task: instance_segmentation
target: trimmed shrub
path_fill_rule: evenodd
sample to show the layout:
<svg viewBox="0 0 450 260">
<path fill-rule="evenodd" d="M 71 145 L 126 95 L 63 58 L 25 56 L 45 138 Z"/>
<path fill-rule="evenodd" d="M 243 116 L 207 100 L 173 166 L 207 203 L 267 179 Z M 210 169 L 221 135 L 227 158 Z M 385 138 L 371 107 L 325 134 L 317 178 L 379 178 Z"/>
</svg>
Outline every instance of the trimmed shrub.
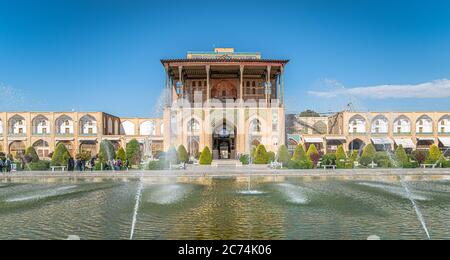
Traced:
<svg viewBox="0 0 450 260">
<path fill-rule="evenodd" d="M 70 157 L 70 155 L 65 145 L 61 143 L 59 144 L 58 144 L 53 154 L 51 161 L 51 165 L 54 166 L 66 166 L 68 165 L 68 161 Z"/>
<path fill-rule="evenodd" d="M 242 164 L 245 165 L 249 165 L 250 161 L 250 156 L 248 155 L 241 155 L 239 159 Z"/>
<path fill-rule="evenodd" d="M 297 162 L 304 161 L 308 159 L 304 148 L 303 145 L 300 144 L 295 148 L 294 153 L 292 159 L 292 160 Z"/>
<path fill-rule="evenodd" d="M 123 162 L 125 162 L 127 157 L 126 158 L 126 153 L 124 149 L 122 147 L 117 151 L 116 158 L 118 161 L 119 159 Z"/>
<path fill-rule="evenodd" d="M 409 162 L 403 165 L 403 168 L 407 168 L 411 169 L 413 168 L 417 168 L 419 167 L 419 163 L 415 161 L 411 162 Z"/>
<path fill-rule="evenodd" d="M 291 169 L 312 169 L 313 167 L 314 166 L 312 161 L 311 160 L 299 161 L 295 161 L 291 160 L 288 164 L 288 168 Z"/>
<path fill-rule="evenodd" d="M 395 155 L 396 161 L 399 167 L 406 168 L 408 168 L 405 166 L 409 166 L 409 162 L 410 162 L 409 158 L 405 150 L 401 144 L 397 149 L 396 148 Z"/>
<path fill-rule="evenodd" d="M 322 165 L 335 165 L 336 163 L 336 154 L 334 153 L 329 153 L 331 154 L 327 154 L 323 156 L 321 161 Z"/>
<path fill-rule="evenodd" d="M 135 139 L 132 139 L 126 146 L 126 154 L 128 161 L 129 159 L 130 166 L 137 165 L 139 165 L 141 161 L 142 155 L 139 142 Z"/>
<path fill-rule="evenodd" d="M 27 165 L 31 171 L 46 171 L 50 169 L 50 161 L 47 161 L 41 160 L 37 162 L 33 162 Z"/>
<path fill-rule="evenodd" d="M 189 156 L 187 151 L 185 147 L 183 146 L 185 145 L 180 145 L 177 152 L 177 157 L 179 162 L 183 163 L 187 163 L 189 160 Z"/>
<path fill-rule="evenodd" d="M 413 152 L 413 158 L 420 164 L 422 164 L 426 162 L 427 160 L 429 155 L 427 151 L 417 150 Z"/>
<path fill-rule="evenodd" d="M 393 165 L 392 161 L 390 157 L 387 152 L 376 152 L 375 156 L 374 157 L 374 162 L 379 166 L 377 167 L 387 168 L 391 168 Z"/>
<path fill-rule="evenodd" d="M 283 163 L 283 165 L 287 166 L 289 162 L 291 157 L 289 153 L 288 149 L 286 145 L 281 145 L 279 148 L 277 157 L 279 162 Z"/>
<path fill-rule="evenodd" d="M 260 144 L 257 148 L 255 153 L 255 157 L 254 162 L 256 164 L 267 164 L 268 162 L 268 157 L 266 149 L 264 145 Z"/>
<path fill-rule="evenodd" d="M 74 157 L 78 160 L 85 161 L 86 161 L 90 160 L 92 157 L 91 152 L 87 151 L 83 151 L 79 153 Z M 105 162 L 104 164 L 106 164 Z"/>
<path fill-rule="evenodd" d="M 150 161 L 147 167 L 148 170 L 162 170 L 164 169 L 164 165 L 165 165 L 164 161 Z"/>
<path fill-rule="evenodd" d="M 317 165 L 320 160 L 320 155 L 315 145 L 313 144 L 311 144 L 308 149 L 307 154 L 308 158 L 313 162 L 313 166 L 316 167 L 317 167 Z"/>
<path fill-rule="evenodd" d="M 355 150 L 354 150 L 350 153 L 350 157 L 349 159 L 352 163 L 353 165 L 354 163 L 354 162 L 358 161 L 359 153 L 359 151 Z"/>
<path fill-rule="evenodd" d="M 211 165 L 212 161 L 212 155 L 210 150 L 208 146 L 206 146 L 203 150 L 200 156 L 199 160 L 199 164 L 202 165 Z"/>
<path fill-rule="evenodd" d="M 336 164 L 337 168 L 342 169 L 346 168 L 346 164 L 347 156 L 344 149 L 343 145 L 339 145 L 339 146 L 336 152 Z"/>
<path fill-rule="evenodd" d="M 375 159 L 376 150 L 373 144 L 369 144 L 364 147 L 363 152 L 359 160 L 360 164 L 365 166 L 369 166 Z"/>
<path fill-rule="evenodd" d="M 442 163 L 442 167 L 445 168 L 450 168 L 450 160 L 444 160 Z"/>
<path fill-rule="evenodd" d="M 27 158 L 27 163 L 36 163 L 40 161 L 39 157 L 34 147 L 29 147 L 28 149 L 27 147 L 25 154 L 25 158 Z"/>
<path fill-rule="evenodd" d="M 433 164 L 437 162 L 441 159 L 442 155 L 442 153 L 437 145 L 431 145 L 430 147 L 428 161 L 429 163 Z"/>
<path fill-rule="evenodd" d="M 276 157 L 276 154 L 275 153 L 270 151 L 269 153 L 268 151 L 266 155 L 267 159 L 267 163 L 269 163 L 275 161 Z"/>
</svg>

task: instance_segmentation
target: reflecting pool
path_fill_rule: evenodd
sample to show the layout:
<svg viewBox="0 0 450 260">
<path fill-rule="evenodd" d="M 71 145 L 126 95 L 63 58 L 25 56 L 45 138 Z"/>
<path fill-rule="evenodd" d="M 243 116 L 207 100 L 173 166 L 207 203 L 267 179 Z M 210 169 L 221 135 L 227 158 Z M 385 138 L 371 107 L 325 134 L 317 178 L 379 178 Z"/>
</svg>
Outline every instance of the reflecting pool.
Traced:
<svg viewBox="0 0 450 260">
<path fill-rule="evenodd" d="M 106 178 L 88 179 L 50 179 L 46 181 L 30 182 L 4 181 L 0 183 L 0 239 L 65 239 L 72 235 L 84 239 L 138 239 L 353 239 L 366 239 L 370 236 L 377 236 L 383 239 L 428 239 L 427 231 L 431 239 L 450 239 L 450 180 L 407 180 L 401 181 L 397 178 L 346 179 L 332 178 L 275 177 L 242 177 L 226 178 L 186 177 L 110 179 Z"/>
</svg>

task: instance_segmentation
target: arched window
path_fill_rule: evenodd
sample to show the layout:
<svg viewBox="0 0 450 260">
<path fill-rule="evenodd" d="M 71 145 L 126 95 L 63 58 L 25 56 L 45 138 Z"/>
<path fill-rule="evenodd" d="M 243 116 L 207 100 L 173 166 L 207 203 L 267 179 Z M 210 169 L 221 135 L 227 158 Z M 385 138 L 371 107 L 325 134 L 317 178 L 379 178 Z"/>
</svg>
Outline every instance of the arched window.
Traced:
<svg viewBox="0 0 450 260">
<path fill-rule="evenodd" d="M 200 131 L 200 125 L 199 121 L 195 119 L 191 119 L 188 123 L 188 132 L 196 132 Z"/>
<path fill-rule="evenodd" d="M 381 115 L 377 115 L 372 121 L 372 128 L 371 130 L 373 134 L 387 134 L 389 131 L 389 124 L 388 120 L 385 116 Z"/>
<path fill-rule="evenodd" d="M 360 133 L 366 133 L 366 119 L 360 115 L 356 115 L 349 119 L 349 133 L 357 134 Z"/>
<path fill-rule="evenodd" d="M 66 115 L 62 115 L 56 119 L 56 133 L 59 135 L 73 135 L 74 133 L 74 122 L 71 117 L 70 117 Z"/>
<path fill-rule="evenodd" d="M 450 133 L 450 115 L 446 115 L 442 117 L 441 117 L 438 123 L 439 127 L 439 133 L 446 134 Z"/>
<path fill-rule="evenodd" d="M 418 118 L 416 125 L 416 133 L 419 134 L 429 134 L 433 133 L 433 121 L 430 117 L 426 115 L 422 115 L 422 116 Z"/>
<path fill-rule="evenodd" d="M 411 120 L 407 117 L 403 115 L 397 118 L 396 118 L 393 125 L 394 129 L 393 128 L 394 133 L 399 134 L 410 134 L 411 132 Z"/>
<path fill-rule="evenodd" d="M 33 147 L 36 151 L 40 159 L 41 158 L 49 158 L 50 150 L 49 143 L 43 140 L 37 140 L 33 145 Z"/>
<path fill-rule="evenodd" d="M 97 122 L 95 118 L 93 116 L 89 115 L 84 115 L 80 120 L 80 134 L 85 135 L 96 135 L 97 133 Z"/>
<path fill-rule="evenodd" d="M 250 122 L 250 132 L 253 133 L 258 134 L 260 133 L 262 128 L 261 129 L 261 124 L 259 120 L 257 119 L 255 119 Z"/>
<path fill-rule="evenodd" d="M 25 151 L 26 147 L 24 142 L 20 141 L 15 141 L 11 143 L 9 147 L 10 154 L 13 155 L 14 158 L 19 159 L 20 159 L 25 155 Z"/>
<path fill-rule="evenodd" d="M 26 123 L 25 119 L 21 116 L 20 115 L 16 115 L 9 119 L 9 134 L 14 135 L 25 135 L 26 133 Z"/>
<path fill-rule="evenodd" d="M 313 134 L 314 134 L 318 135 L 316 134 L 322 135 L 327 133 L 327 126 L 324 122 L 320 121 L 318 122 L 316 122 L 313 126 Z"/>
<path fill-rule="evenodd" d="M 134 123 L 133 123 L 129 121 L 124 121 L 126 122 L 122 122 L 122 128 L 121 130 L 122 134 L 129 136 L 135 135 L 135 127 Z"/>
<path fill-rule="evenodd" d="M 140 135 L 145 136 L 147 136 L 156 135 L 155 126 L 154 122 L 150 121 L 144 121 L 140 126 Z"/>
<path fill-rule="evenodd" d="M 50 134 L 50 122 L 47 117 L 40 115 L 38 116 L 36 116 L 32 121 L 32 133 L 36 135 L 45 135 Z"/>
<path fill-rule="evenodd" d="M 3 135 L 3 122 L 0 118 L 0 135 Z"/>
</svg>

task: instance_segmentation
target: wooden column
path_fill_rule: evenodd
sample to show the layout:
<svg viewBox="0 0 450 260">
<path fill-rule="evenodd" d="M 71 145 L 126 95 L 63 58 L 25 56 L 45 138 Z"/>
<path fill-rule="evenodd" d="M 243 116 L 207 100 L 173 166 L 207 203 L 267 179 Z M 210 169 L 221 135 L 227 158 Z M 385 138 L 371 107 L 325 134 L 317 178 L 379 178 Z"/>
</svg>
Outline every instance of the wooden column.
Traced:
<svg viewBox="0 0 450 260">
<path fill-rule="evenodd" d="M 244 69 L 245 69 L 244 65 L 241 65 L 240 68 L 240 97 L 241 103 L 244 103 L 244 91 L 243 87 L 244 83 L 243 80 L 244 82 Z"/>
<path fill-rule="evenodd" d="M 270 77 L 271 71 L 271 65 L 267 66 L 266 84 L 265 88 L 266 102 L 266 104 L 267 108 L 269 105 L 271 94 L 270 96 L 271 89 L 271 85 L 270 87 L 271 81 Z"/>
<path fill-rule="evenodd" d="M 211 97 L 210 82 L 210 65 L 206 65 L 206 69 L 207 81 L 207 93 L 206 102 L 208 103 Z"/>
<path fill-rule="evenodd" d="M 281 70 L 281 103 L 284 107 L 285 99 L 285 81 L 284 83 L 285 79 L 284 70 L 284 65 L 282 65 Z"/>
<path fill-rule="evenodd" d="M 166 97 L 166 102 L 167 102 L 166 106 L 170 106 L 171 104 L 171 100 L 170 96 L 171 92 L 170 85 L 170 75 L 169 68 L 168 64 L 165 65 L 166 75 L 166 92 L 167 90 Z"/>
<path fill-rule="evenodd" d="M 182 99 L 184 96 L 184 91 L 183 76 L 182 74 L 183 66 L 180 66 L 178 67 L 179 71 L 179 83 L 183 84 L 182 85 L 181 93 L 180 95 Z"/>
</svg>

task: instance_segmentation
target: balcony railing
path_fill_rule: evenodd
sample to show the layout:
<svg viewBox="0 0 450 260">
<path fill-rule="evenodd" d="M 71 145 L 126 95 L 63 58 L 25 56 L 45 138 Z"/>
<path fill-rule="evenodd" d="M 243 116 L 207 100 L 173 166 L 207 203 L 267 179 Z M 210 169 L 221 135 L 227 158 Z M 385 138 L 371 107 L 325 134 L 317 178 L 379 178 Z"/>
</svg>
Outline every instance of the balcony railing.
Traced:
<svg viewBox="0 0 450 260">
<path fill-rule="evenodd" d="M 412 134 L 411 130 L 410 132 L 394 132 L 393 135 L 398 135 L 396 136 L 403 135 L 411 135 Z"/>
<path fill-rule="evenodd" d="M 32 133 L 33 136 L 49 136 L 52 134 L 48 133 Z"/>
<path fill-rule="evenodd" d="M 98 135 L 97 133 L 80 133 L 79 136 L 84 137 L 94 137 Z"/>
<path fill-rule="evenodd" d="M 62 133 L 56 133 L 56 136 L 59 137 L 72 137 L 74 136 L 73 132 L 72 134 L 68 133 L 70 134 Z"/>
<path fill-rule="evenodd" d="M 416 135 L 432 135 L 435 133 L 431 132 L 417 132 Z"/>
</svg>

